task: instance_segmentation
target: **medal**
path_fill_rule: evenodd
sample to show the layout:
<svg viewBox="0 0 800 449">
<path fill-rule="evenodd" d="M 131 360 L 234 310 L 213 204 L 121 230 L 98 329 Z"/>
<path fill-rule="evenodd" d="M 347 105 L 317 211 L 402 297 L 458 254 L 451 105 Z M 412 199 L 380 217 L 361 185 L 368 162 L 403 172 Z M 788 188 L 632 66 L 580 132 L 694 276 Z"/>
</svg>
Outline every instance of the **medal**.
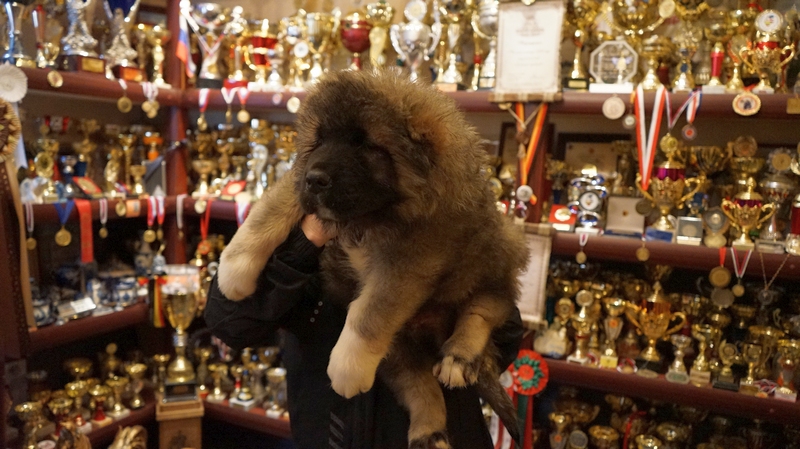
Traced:
<svg viewBox="0 0 800 449">
<path fill-rule="evenodd" d="M 634 115 L 632 114 L 628 114 L 623 117 L 622 121 L 622 125 L 624 129 L 634 129 L 636 125 L 636 119 Z"/>
<path fill-rule="evenodd" d="M 73 209 L 75 204 L 73 200 L 69 200 L 62 203 L 55 203 L 54 206 L 56 209 L 61 228 L 55 235 L 55 240 L 56 244 L 63 247 L 67 246 L 71 243 L 72 239 L 70 232 L 66 230 L 65 226 Z"/>
<path fill-rule="evenodd" d="M 155 197 L 152 196 L 148 198 L 147 207 L 147 221 L 148 229 L 144 232 L 143 236 L 143 240 L 148 243 L 151 243 L 155 241 L 157 236 L 156 232 L 152 229 L 155 222 L 156 217 L 157 213 L 157 205 Z"/>
<path fill-rule="evenodd" d="M 250 120 L 250 114 L 246 109 L 246 105 L 250 92 L 246 85 L 242 87 L 238 87 L 236 91 L 241 104 L 241 108 L 237 114 L 237 120 L 241 123 L 248 123 Z"/>
<path fill-rule="evenodd" d="M 734 303 L 735 299 L 735 295 L 730 289 L 724 288 L 714 288 L 711 294 L 710 298 L 713 304 L 721 308 L 725 308 L 730 307 Z"/>
<path fill-rule="evenodd" d="M 686 124 L 682 129 L 682 135 L 685 140 L 689 140 L 690 141 L 695 139 L 696 138 L 696 134 L 697 132 L 695 127 L 691 124 Z"/>
<path fill-rule="evenodd" d="M 143 240 L 148 243 L 153 243 L 156 239 L 156 232 L 151 229 L 147 229 L 143 234 Z"/>
<path fill-rule="evenodd" d="M 105 198 L 101 198 L 99 201 L 99 215 L 101 226 L 100 230 L 98 232 L 99 237 L 105 239 L 108 235 L 108 231 L 106 227 L 108 211 L 108 200 Z"/>
<path fill-rule="evenodd" d="M 719 251 L 720 265 L 712 269 L 709 274 L 708 278 L 712 286 L 718 288 L 726 288 L 729 284 L 731 280 L 731 273 L 725 266 L 726 252 L 726 248 L 720 248 Z"/>
<path fill-rule="evenodd" d="M 225 117 L 226 123 L 230 125 L 232 122 L 232 104 L 234 97 L 236 93 L 236 89 L 230 89 L 226 87 L 221 88 L 221 92 L 223 99 L 227 106 L 227 108 L 225 113 Z"/>
<path fill-rule="evenodd" d="M 678 108 L 677 112 L 673 115 L 671 105 L 670 95 L 668 93 L 666 100 L 667 105 L 666 109 L 668 129 L 668 135 L 671 134 L 681 115 L 686 111 L 686 118 L 687 124 L 681 129 L 681 134 L 684 139 L 690 141 L 695 139 L 697 132 L 693 124 L 697 111 L 699 108 L 702 96 L 702 91 L 696 90 L 691 92 L 684 103 Z M 674 142 L 668 142 L 666 147 L 663 137 L 660 145 L 663 151 L 666 148 L 674 150 L 679 147 L 677 139 L 673 138 Z"/>
<path fill-rule="evenodd" d="M 766 272 L 762 253 L 759 251 L 759 256 L 761 264 L 764 287 L 758 294 L 759 302 L 765 306 L 771 304 L 773 298 L 770 298 L 773 296 L 770 290 L 771 286 L 774 282 L 779 274 L 782 270 L 791 255 L 791 253 L 786 254 L 782 262 L 769 281 L 767 281 Z"/>
<path fill-rule="evenodd" d="M 194 206 L 195 212 L 198 214 L 202 214 L 206 211 L 207 207 L 207 201 L 203 199 L 199 199 L 195 201 Z"/>
<path fill-rule="evenodd" d="M 119 79 L 118 81 L 123 91 L 122 97 L 117 100 L 117 107 L 120 112 L 125 113 L 129 113 L 132 109 L 133 104 L 131 100 L 127 96 L 127 82 L 123 79 Z"/>
<path fill-rule="evenodd" d="M 156 212 L 157 222 L 156 238 L 160 241 L 163 241 L 164 238 L 163 225 L 165 214 L 164 197 L 162 196 L 155 197 L 157 208 Z"/>
<path fill-rule="evenodd" d="M 736 297 L 742 297 L 745 293 L 745 289 L 742 283 L 742 278 L 746 272 L 746 270 L 753 252 L 753 249 L 747 250 L 742 262 L 740 262 L 737 257 L 737 250 L 732 247 L 730 249 L 733 261 L 734 269 L 737 279 L 737 284 L 732 287 L 731 290 Z"/>
<path fill-rule="evenodd" d="M 675 137 L 670 134 L 665 134 L 660 140 L 659 145 L 661 149 L 664 153 L 669 154 L 674 153 L 678 148 L 679 142 Z"/>
<path fill-rule="evenodd" d="M 158 94 L 158 87 L 154 84 L 150 82 L 145 82 L 141 84 L 144 96 L 148 99 L 142 103 L 141 108 L 148 118 L 152 119 L 156 117 L 160 108 L 160 105 L 156 99 Z"/>
<path fill-rule="evenodd" d="M 184 238 L 183 227 L 184 201 L 188 196 L 187 194 L 181 194 L 176 197 L 176 225 L 178 229 L 178 235 L 181 240 Z"/>
<path fill-rule="evenodd" d="M 644 216 L 648 216 L 654 209 L 650 201 L 646 199 L 642 199 L 635 205 L 635 209 L 637 213 Z"/>
<path fill-rule="evenodd" d="M 607 98 L 604 102 L 602 106 L 602 112 L 605 117 L 610 120 L 617 120 L 625 114 L 626 108 L 624 101 L 620 98 L 615 95 L 614 96 Z"/>
<path fill-rule="evenodd" d="M 119 200 L 115 205 L 115 210 L 118 216 L 122 217 L 126 215 L 127 211 L 127 207 L 124 200 Z"/>
<path fill-rule="evenodd" d="M 287 100 L 286 106 L 288 111 L 293 114 L 297 113 L 300 107 L 301 103 L 301 101 L 297 97 L 293 95 L 289 100 Z"/>
<path fill-rule="evenodd" d="M 208 240 L 208 231 L 210 219 L 211 206 L 207 207 L 205 212 L 203 216 L 200 220 L 200 227 L 201 241 L 198 245 L 197 252 L 202 255 L 207 255 L 211 252 L 212 248 L 211 244 Z M 213 200 L 209 200 L 209 206 Z"/>
<path fill-rule="evenodd" d="M 32 205 L 29 201 L 24 203 L 25 210 L 26 224 L 27 232 L 28 236 L 26 240 L 26 248 L 29 250 L 34 250 L 37 245 L 37 240 L 33 237 L 34 227 L 34 218 Z"/>
<path fill-rule="evenodd" d="M 61 74 L 56 70 L 51 70 L 47 73 L 47 77 L 48 84 L 52 87 L 57 89 L 63 86 L 63 78 Z"/>
<path fill-rule="evenodd" d="M 198 95 L 198 102 L 200 114 L 197 120 L 197 124 L 198 130 L 205 132 L 208 128 L 208 124 L 205 115 L 208 105 L 209 96 L 210 90 L 209 88 L 200 88 Z"/>
<path fill-rule="evenodd" d="M 759 112 L 761 107 L 761 101 L 759 97 L 751 92 L 747 91 L 735 95 L 732 105 L 734 112 L 743 116 L 752 116 Z"/>
<path fill-rule="evenodd" d="M 584 251 L 585 246 L 588 241 L 589 234 L 585 232 L 577 234 L 579 235 L 579 239 L 580 251 L 576 254 L 575 259 L 577 263 L 582 264 L 586 262 L 588 257 Z"/>
<path fill-rule="evenodd" d="M 645 245 L 645 240 L 643 236 L 642 238 L 642 246 L 636 250 L 635 254 L 637 259 L 638 260 L 642 262 L 649 260 L 650 254 L 649 250 L 647 249 Z"/>
</svg>

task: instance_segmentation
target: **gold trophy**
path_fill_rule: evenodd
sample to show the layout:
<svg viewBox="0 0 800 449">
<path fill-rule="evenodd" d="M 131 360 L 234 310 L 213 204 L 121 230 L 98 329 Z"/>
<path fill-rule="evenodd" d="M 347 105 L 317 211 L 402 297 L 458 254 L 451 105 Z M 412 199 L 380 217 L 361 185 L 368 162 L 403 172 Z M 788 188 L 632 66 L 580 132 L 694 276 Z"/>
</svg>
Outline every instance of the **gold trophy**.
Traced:
<svg viewBox="0 0 800 449">
<path fill-rule="evenodd" d="M 224 364 L 220 363 L 219 364 L 215 363 L 207 366 L 213 380 L 213 390 L 206 398 L 207 401 L 217 403 L 224 401 L 227 397 L 222 388 L 222 378 L 228 375 L 228 366 Z"/>
<path fill-rule="evenodd" d="M 661 64 L 668 61 L 668 57 L 674 53 L 675 47 L 671 40 L 664 36 L 651 36 L 642 42 L 641 49 L 639 53 L 645 59 L 647 70 L 640 83 L 645 91 L 656 91 L 662 84 L 658 76 L 657 71 Z"/>
<path fill-rule="evenodd" d="M 592 312 L 591 307 L 594 302 L 594 296 L 587 290 L 582 290 L 576 293 L 575 303 L 581 308 L 574 314 L 570 318 L 570 322 L 575 334 L 575 347 L 574 352 L 567 357 L 567 361 L 583 364 L 587 362 L 588 358 L 588 345 L 592 327 L 596 323 L 596 318 Z"/>
<path fill-rule="evenodd" d="M 122 401 L 122 395 L 128 387 L 129 379 L 125 377 L 115 376 L 105 381 L 107 387 L 110 387 L 113 393 L 114 402 L 112 408 L 107 414 L 116 420 L 119 420 L 130 415 L 130 410 L 126 407 L 124 405 Z"/>
<path fill-rule="evenodd" d="M 68 396 L 73 402 L 73 408 L 74 422 L 78 430 L 82 433 L 88 433 L 92 427 L 90 423 L 86 422 L 83 415 L 84 410 L 83 403 L 84 398 L 89 390 L 89 385 L 87 381 L 74 381 L 65 385 L 65 390 Z"/>
<path fill-rule="evenodd" d="M 627 303 L 624 299 L 612 297 L 607 297 L 603 299 L 603 304 L 607 315 L 603 322 L 605 335 L 605 348 L 601 356 L 600 365 L 607 368 L 616 369 L 618 359 L 618 355 L 616 349 L 616 341 L 621 333 L 624 323 L 621 316 L 627 307 Z"/>
<path fill-rule="evenodd" d="M 196 315 L 198 307 L 199 272 L 196 266 L 185 265 L 167 265 L 165 269 L 166 275 L 166 284 L 162 285 L 162 295 L 165 313 L 171 325 L 176 331 L 173 339 L 176 355 L 167 368 L 164 402 L 191 400 L 196 399 L 195 382 L 195 372 L 192 364 L 186 356 L 186 348 L 188 341 L 187 329 Z"/>
<path fill-rule="evenodd" d="M 739 93 L 743 91 L 745 86 L 742 77 L 742 60 L 739 55 L 741 50 L 747 47 L 750 35 L 753 29 L 755 18 L 754 9 L 748 8 L 739 8 L 729 12 L 729 24 L 733 32 L 733 35 L 728 43 L 727 52 L 733 64 L 732 72 L 726 84 L 726 92 L 731 93 Z"/>
<path fill-rule="evenodd" d="M 38 402 L 26 402 L 16 405 L 14 409 L 18 416 L 24 423 L 23 432 L 24 436 L 23 440 L 22 449 L 37 449 L 37 431 L 43 426 L 44 422 L 42 415 L 42 403 Z"/>
<path fill-rule="evenodd" d="M 69 422 L 69 413 L 72 407 L 73 401 L 67 397 L 57 397 L 50 400 L 47 405 L 53 415 L 56 426 L 53 436 L 58 439 L 62 429 L 67 422 Z"/>
<path fill-rule="evenodd" d="M 727 165 L 732 155 L 732 149 L 729 145 L 724 149 L 718 146 L 691 146 L 689 149 L 691 155 L 692 161 L 706 178 L 723 170 Z"/>
<path fill-rule="evenodd" d="M 675 347 L 674 356 L 674 360 L 672 364 L 670 364 L 668 371 L 665 377 L 668 381 L 685 384 L 689 382 L 689 379 L 686 366 L 684 362 L 684 355 L 686 350 L 692 345 L 692 341 L 691 337 L 681 334 L 675 334 L 670 337 L 671 344 Z"/>
<path fill-rule="evenodd" d="M 770 76 L 775 75 L 780 81 L 783 68 L 794 58 L 795 52 L 794 42 L 781 47 L 783 41 L 784 19 L 782 14 L 775 10 L 767 9 L 758 14 L 755 20 L 755 26 L 757 31 L 755 40 L 749 42 L 747 46 L 740 49 L 739 56 L 747 67 L 758 74 L 760 80 L 758 85 L 751 91 L 755 93 L 774 93 L 775 91 L 770 81 Z"/>
<path fill-rule="evenodd" d="M 341 32 L 340 39 L 343 47 L 349 51 L 352 55 L 351 62 L 348 69 L 357 71 L 362 69 L 361 54 L 369 48 L 372 25 L 365 14 L 361 11 L 357 10 L 346 15 L 341 22 Z"/>
<path fill-rule="evenodd" d="M 94 410 L 90 421 L 94 430 L 112 423 L 113 419 L 107 416 L 105 412 L 105 404 L 108 399 L 113 393 L 109 386 L 97 384 L 90 388 L 89 393 L 92 399 Z"/>
<path fill-rule="evenodd" d="M 776 398 L 792 402 L 796 402 L 797 392 L 797 387 L 794 381 L 798 364 L 800 364 L 800 340 L 792 339 L 782 339 L 778 341 L 777 356 L 775 362 L 777 370 L 778 368 L 777 379 L 778 387 L 774 393 Z"/>
<path fill-rule="evenodd" d="M 758 365 L 765 362 L 766 360 L 762 346 L 756 343 L 744 343 L 742 347 L 742 358 L 747 366 L 747 375 L 741 380 L 739 392 L 747 394 L 754 395 L 758 392 L 758 387 L 754 385 L 756 378 L 756 369 Z"/>
<path fill-rule="evenodd" d="M 129 168 L 129 172 L 133 179 L 132 184 L 130 187 L 131 196 L 139 198 L 143 198 L 147 196 L 147 192 L 143 183 L 143 176 L 146 174 L 147 168 L 145 165 L 131 165 Z"/>
<path fill-rule="evenodd" d="M 740 355 L 736 344 L 723 341 L 720 345 L 718 350 L 719 358 L 723 365 L 713 385 L 716 388 L 725 389 L 733 391 L 739 391 L 739 385 L 735 378 L 731 366 L 740 360 Z"/>
<path fill-rule="evenodd" d="M 564 86 L 572 89 L 587 90 L 589 83 L 589 76 L 586 68 L 583 62 L 583 50 L 588 37 L 592 34 L 595 28 L 595 20 L 600 10 L 600 4 L 595 0 L 571 0 L 567 2 L 567 8 L 565 18 L 567 22 L 571 27 L 571 35 L 573 43 L 575 47 L 575 52 L 573 57 L 572 68 L 568 77 L 565 81 Z M 495 29 L 493 40 L 493 45 L 496 47 L 497 34 Z"/>
<path fill-rule="evenodd" d="M 388 4 L 385 0 L 381 0 L 366 5 L 366 15 L 368 20 L 372 23 L 372 27 L 369 33 L 370 44 L 369 49 L 370 62 L 373 67 L 383 67 L 386 63 L 386 57 L 384 53 L 388 36 L 388 31 L 394 15 L 394 8 Z"/>
<path fill-rule="evenodd" d="M 706 353 L 709 348 L 714 346 L 721 336 L 721 331 L 713 326 L 706 324 L 693 324 L 691 330 L 691 334 L 698 342 L 698 349 L 697 356 L 693 364 L 690 375 L 690 379 L 691 383 L 697 386 L 704 386 L 708 384 L 710 380 L 710 363 Z"/>
<path fill-rule="evenodd" d="M 171 88 L 170 84 L 166 83 L 163 76 L 164 63 L 165 59 L 164 46 L 171 38 L 171 33 L 164 25 L 156 24 L 146 31 L 146 38 L 148 42 L 152 47 L 153 69 L 153 77 L 152 83 L 161 88 Z"/>
<path fill-rule="evenodd" d="M 613 0 L 609 2 L 611 11 L 611 19 L 610 24 L 613 30 L 620 34 L 624 35 L 626 39 L 634 48 L 638 48 L 641 40 L 663 23 L 666 18 L 672 15 L 672 11 L 660 11 L 660 2 L 643 0 Z"/>
<path fill-rule="evenodd" d="M 338 16 L 330 13 L 317 12 L 315 13 L 309 13 L 305 15 L 308 47 L 312 55 L 312 64 L 308 74 L 307 84 L 310 85 L 317 82 L 321 78 L 325 71 L 323 68 L 323 56 L 330 51 L 333 46 L 335 36 L 337 35 L 340 22 Z"/>
<path fill-rule="evenodd" d="M 764 362 L 772 359 L 775 353 L 779 340 L 785 336 L 784 332 L 774 327 L 761 325 L 749 326 L 746 341 L 756 343 L 762 347 L 763 362 L 757 364 L 755 374 L 757 378 L 770 378 L 772 369 L 770 365 Z"/>
<path fill-rule="evenodd" d="M 133 395 L 129 402 L 130 408 L 135 410 L 144 407 L 145 402 L 140 393 L 144 387 L 143 379 L 148 366 L 142 363 L 125 364 L 125 371 L 130 376 Z"/>
<path fill-rule="evenodd" d="M 714 45 L 710 51 L 711 65 L 711 78 L 703 89 L 705 93 L 725 93 L 725 88 L 721 80 L 724 59 L 726 51 L 726 45 L 731 38 L 734 30 L 731 26 L 729 16 L 726 10 L 718 8 L 709 11 L 707 15 L 708 20 L 704 29 L 705 37 Z"/>
<path fill-rule="evenodd" d="M 754 178 L 749 178 L 746 185 L 746 190 L 735 195 L 733 202 L 727 198 L 722 200 L 722 209 L 725 214 L 730 220 L 732 225 L 740 230 L 740 236 L 731 243 L 734 248 L 746 250 L 753 249 L 755 245 L 750 238 L 749 233 L 757 228 L 774 214 L 776 207 L 774 203 L 764 203 L 762 195 L 754 191 L 756 184 Z"/>
<path fill-rule="evenodd" d="M 611 427 L 607 426 L 596 425 L 589 428 L 588 434 L 589 432 L 590 441 L 593 447 L 599 449 L 614 449 L 618 447 L 620 435 L 618 431 Z"/>
<path fill-rule="evenodd" d="M 634 304 L 629 304 L 625 312 L 628 319 L 635 327 L 638 333 L 644 335 L 648 341 L 648 347 L 640 353 L 639 358 L 647 362 L 660 363 L 662 358 L 656 349 L 656 342 L 678 331 L 683 328 L 686 317 L 683 312 L 671 312 L 671 305 L 662 293 L 660 283 L 656 282 L 651 295 L 645 299 L 641 307 Z M 670 323 L 675 319 L 679 320 L 674 326 L 670 327 Z"/>
</svg>

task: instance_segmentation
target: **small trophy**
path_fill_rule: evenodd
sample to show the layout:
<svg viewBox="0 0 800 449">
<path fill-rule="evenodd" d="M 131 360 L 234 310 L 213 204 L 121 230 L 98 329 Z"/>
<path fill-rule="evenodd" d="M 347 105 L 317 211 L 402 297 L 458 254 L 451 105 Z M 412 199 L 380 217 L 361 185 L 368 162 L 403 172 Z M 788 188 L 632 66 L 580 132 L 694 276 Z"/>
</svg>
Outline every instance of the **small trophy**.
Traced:
<svg viewBox="0 0 800 449">
<path fill-rule="evenodd" d="M 23 433 L 23 443 L 22 447 L 26 449 L 33 449 L 37 448 L 37 431 L 43 427 L 45 423 L 42 413 L 42 403 L 37 401 L 20 403 L 13 408 L 19 418 L 24 422 Z"/>
<path fill-rule="evenodd" d="M 196 88 L 205 88 L 220 89 L 223 85 L 218 65 L 219 52 L 222 39 L 217 35 L 217 31 L 222 29 L 227 19 L 227 13 L 220 5 L 213 3 L 200 3 L 194 6 L 187 0 L 181 0 L 181 6 L 184 16 L 191 17 L 198 27 L 196 31 L 198 43 L 202 56 L 202 60 L 196 84 Z M 205 33 L 199 31 L 201 26 Z"/>
<path fill-rule="evenodd" d="M 439 2 L 439 13 L 446 28 L 446 35 L 444 36 L 445 44 L 444 50 L 435 82 L 439 89 L 450 92 L 463 88 L 463 78 L 461 66 L 463 65 L 460 45 L 467 6 L 465 0 L 445 0 Z"/>
<path fill-rule="evenodd" d="M 171 325 L 176 331 L 173 339 L 176 355 L 167 368 L 167 375 L 165 386 L 164 402 L 195 400 L 197 396 L 195 389 L 195 372 L 192 364 L 186 356 L 186 348 L 188 341 L 187 329 L 195 317 L 198 306 L 197 291 L 199 287 L 199 273 L 197 267 L 186 265 L 167 265 L 165 269 L 166 275 L 166 284 L 161 285 L 164 311 Z"/>
<path fill-rule="evenodd" d="M 595 81 L 589 85 L 589 92 L 608 93 L 629 93 L 633 91 L 633 79 L 637 72 L 638 62 L 638 55 L 631 45 L 621 38 L 616 40 L 603 42 L 591 53 L 589 70 Z"/>
<path fill-rule="evenodd" d="M 48 29 L 47 16 L 43 5 L 38 5 L 32 10 L 31 15 L 36 35 L 37 54 L 35 59 L 37 68 L 45 68 L 56 69 L 56 61 L 60 52 L 59 40 L 61 31 L 55 31 L 52 29 Z M 58 83 L 58 75 L 48 75 L 48 79 L 56 88 Z M 55 77 L 51 82 L 50 77 Z"/>
<path fill-rule="evenodd" d="M 612 297 L 603 298 L 603 304 L 606 311 L 607 315 L 603 322 L 605 337 L 605 346 L 600 359 L 600 367 L 611 369 L 616 369 L 618 362 L 618 355 L 616 349 L 616 341 L 621 333 L 624 323 L 621 316 L 627 307 L 627 303 L 624 299 Z"/>
<path fill-rule="evenodd" d="M 723 389 L 733 391 L 739 391 L 739 385 L 735 378 L 734 374 L 731 368 L 733 364 L 738 362 L 740 357 L 737 346 L 733 343 L 728 343 L 727 341 L 723 341 L 720 345 L 718 352 L 720 360 L 723 365 L 716 379 L 713 383 L 713 388 Z"/>
<path fill-rule="evenodd" d="M 760 231 L 758 240 L 756 242 L 756 247 L 758 251 L 771 253 L 782 254 L 785 252 L 784 236 L 782 231 L 783 222 L 777 218 L 782 215 L 782 212 L 791 198 L 796 189 L 794 182 L 784 174 L 780 173 L 770 173 L 761 180 L 759 184 L 760 189 L 766 200 L 770 203 L 774 205 L 775 211 L 771 216 L 768 222 L 764 225 Z"/>
<path fill-rule="evenodd" d="M 662 359 L 656 348 L 656 342 L 677 332 L 682 329 L 686 320 L 686 315 L 682 312 L 671 312 L 671 305 L 664 296 L 661 289 L 660 283 L 656 282 L 653 288 L 653 293 L 643 301 L 642 307 L 629 302 L 626 312 L 627 319 L 632 323 L 639 333 L 645 336 L 648 342 L 647 348 L 639 354 L 639 359 L 645 362 L 645 365 L 654 365 L 649 368 L 658 371 L 655 365 L 659 365 Z M 670 328 L 670 324 L 674 319 L 678 319 L 677 323 Z"/>
<path fill-rule="evenodd" d="M 129 0 L 102 0 L 107 19 L 110 25 L 111 44 L 105 51 L 107 77 L 109 70 L 114 77 L 128 81 L 142 82 L 143 78 L 143 72 L 133 60 L 139 55 L 136 50 L 132 48 L 129 34 L 139 7 L 141 0 L 136 0 L 131 4 Z"/>
<path fill-rule="evenodd" d="M 114 400 L 112 408 L 108 413 L 114 420 L 119 420 L 130 415 L 130 409 L 124 406 L 122 399 L 122 395 L 128 387 L 129 379 L 125 377 L 118 376 L 114 376 L 106 380 L 106 385 L 112 389 Z"/>
<path fill-rule="evenodd" d="M 86 11 L 92 4 L 94 0 L 66 0 L 66 5 L 69 27 L 66 35 L 61 40 L 63 49 L 60 64 L 63 69 L 69 71 L 82 71 L 101 74 L 105 74 L 105 61 L 96 54 L 97 41 L 92 35 L 86 21 Z"/>
<path fill-rule="evenodd" d="M 784 67 L 795 57 L 795 48 L 794 43 L 781 47 L 783 40 L 782 34 L 785 21 L 782 14 L 776 10 L 768 9 L 758 14 L 755 20 L 755 26 L 757 31 L 755 40 L 748 43 L 747 47 L 740 49 L 739 54 L 740 58 L 749 69 L 758 74 L 760 80 L 758 85 L 752 89 L 752 93 L 760 93 L 773 94 L 775 90 L 771 83 L 770 76 L 773 75 L 777 76 L 779 83 Z"/>
<path fill-rule="evenodd" d="M 146 38 L 148 42 L 152 47 L 153 69 L 152 83 L 160 88 L 172 88 L 164 79 L 163 73 L 165 57 L 164 46 L 171 38 L 171 32 L 163 25 L 157 24 L 146 31 Z"/>
<path fill-rule="evenodd" d="M 270 392 L 269 407 L 266 411 L 266 416 L 273 418 L 281 418 L 286 411 L 287 402 L 286 377 L 286 369 L 281 367 L 275 367 L 267 369 L 266 374 Z"/>
<path fill-rule="evenodd" d="M 797 367 L 800 362 L 800 341 L 793 339 L 781 339 L 778 343 L 777 353 L 778 355 L 775 361 L 776 367 L 778 370 L 777 379 L 778 387 L 775 391 L 775 398 L 794 403 L 797 397 L 797 389 L 795 381 L 795 376 Z"/>
<path fill-rule="evenodd" d="M 588 345 L 591 334 L 591 330 L 596 321 L 596 318 L 590 309 L 594 301 L 593 295 L 588 290 L 581 290 L 576 295 L 575 302 L 580 308 L 577 313 L 573 314 L 570 318 L 570 323 L 575 332 L 575 348 L 572 354 L 567 357 L 567 362 L 582 364 L 586 364 L 589 360 L 588 355 Z"/>
<path fill-rule="evenodd" d="M 384 52 L 389 31 L 389 25 L 391 24 L 395 11 L 393 7 L 384 0 L 380 0 L 374 3 L 367 4 L 366 9 L 367 19 L 372 23 L 372 28 L 369 33 L 370 46 L 369 47 L 370 62 L 373 67 L 383 67 L 386 63 L 386 58 Z"/>
<path fill-rule="evenodd" d="M 735 195 L 734 200 L 722 199 L 722 210 L 730 220 L 732 226 L 740 230 L 740 236 L 731 243 L 734 248 L 745 250 L 753 249 L 755 245 L 749 236 L 750 231 L 756 229 L 764 222 L 769 219 L 775 212 L 776 206 L 772 203 L 764 203 L 762 195 L 754 191 L 755 185 L 755 179 L 749 178 L 746 185 L 746 190 Z"/>
<path fill-rule="evenodd" d="M 716 341 L 721 337 L 721 331 L 713 326 L 706 324 L 693 324 L 691 330 L 691 334 L 698 342 L 698 351 L 690 373 L 690 381 L 693 385 L 701 387 L 706 386 L 710 381 L 710 374 L 709 360 L 706 354 L 708 348 L 713 346 Z"/>
<path fill-rule="evenodd" d="M 0 61 L 21 67 L 31 68 L 36 67 L 36 63 L 33 58 L 24 53 L 21 37 L 21 31 L 22 19 L 31 10 L 27 2 L 4 1 L 3 4 L 7 22 L 5 26 L 7 34 L 6 50 Z"/>
<path fill-rule="evenodd" d="M 279 28 L 278 23 L 264 19 L 254 22 L 251 31 L 251 47 L 250 51 L 253 68 L 255 72 L 255 82 L 251 83 L 249 87 L 251 91 L 281 91 L 284 84 L 281 74 L 281 67 L 283 63 L 283 48 L 280 43 Z M 271 70 L 267 77 L 267 68 Z"/>
<path fill-rule="evenodd" d="M 496 80 L 497 44 L 499 5 L 499 0 L 481 0 L 478 5 L 477 10 L 473 12 L 472 19 L 472 26 L 475 33 L 482 39 L 489 41 L 489 51 L 482 59 L 480 67 L 479 76 L 477 87 L 480 89 L 494 89 Z M 587 9 L 586 14 L 591 14 Z M 585 75 L 585 68 L 583 72 Z"/>
<path fill-rule="evenodd" d="M 421 0 L 411 0 L 405 7 L 404 12 L 407 22 L 400 24 L 394 24 L 390 29 L 390 36 L 393 47 L 409 70 L 412 82 L 421 78 L 420 67 L 422 62 L 428 60 L 438 44 L 441 33 L 441 25 L 437 23 L 432 27 L 427 25 L 422 22 L 427 13 L 427 7 L 425 2 Z"/>
<path fill-rule="evenodd" d="M 338 29 L 340 22 L 338 16 L 328 13 L 317 12 L 306 14 L 306 35 L 308 48 L 312 55 L 312 64 L 308 74 L 307 85 L 315 84 L 321 78 L 324 73 L 323 64 L 323 56 L 329 52 L 333 38 L 338 33 Z"/>
<path fill-rule="evenodd" d="M 365 15 L 359 11 L 353 11 L 341 20 L 341 40 L 343 47 L 352 53 L 352 59 L 348 69 L 357 71 L 362 69 L 361 53 L 367 50 L 372 42 L 370 38 L 372 29 L 372 25 Z"/>
</svg>

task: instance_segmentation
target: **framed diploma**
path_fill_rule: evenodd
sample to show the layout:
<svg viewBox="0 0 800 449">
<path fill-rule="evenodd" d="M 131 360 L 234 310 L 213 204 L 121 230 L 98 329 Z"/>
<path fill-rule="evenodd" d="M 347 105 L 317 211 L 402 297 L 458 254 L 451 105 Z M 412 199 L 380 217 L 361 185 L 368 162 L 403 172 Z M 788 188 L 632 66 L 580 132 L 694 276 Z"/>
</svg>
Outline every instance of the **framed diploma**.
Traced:
<svg viewBox="0 0 800 449">
<path fill-rule="evenodd" d="M 525 271 L 520 275 L 519 279 L 521 286 L 520 297 L 518 305 L 523 322 L 528 329 L 537 329 L 545 320 L 546 285 L 553 238 L 548 235 L 538 235 L 531 228 L 526 228 L 526 240 L 530 253 L 530 257 Z"/>
<path fill-rule="evenodd" d="M 490 97 L 490 101 L 533 101 L 545 99 L 556 100 L 561 85 L 560 66 L 560 47 L 563 19 L 565 7 L 563 1 L 553 0 L 539 0 L 529 6 L 518 2 L 500 4 L 498 23 L 498 47 L 496 83 L 495 91 Z"/>
</svg>

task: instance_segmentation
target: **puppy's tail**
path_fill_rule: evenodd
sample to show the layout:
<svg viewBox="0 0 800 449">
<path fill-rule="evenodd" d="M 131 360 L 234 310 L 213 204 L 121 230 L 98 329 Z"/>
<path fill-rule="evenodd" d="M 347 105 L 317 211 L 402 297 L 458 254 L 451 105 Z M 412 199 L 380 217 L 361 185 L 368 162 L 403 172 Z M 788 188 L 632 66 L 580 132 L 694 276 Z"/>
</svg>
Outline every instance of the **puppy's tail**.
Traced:
<svg viewBox="0 0 800 449">
<path fill-rule="evenodd" d="M 521 433 L 518 421 L 517 412 L 511 398 L 501 384 L 497 373 L 496 364 L 492 361 L 491 365 L 495 365 L 495 369 L 486 369 L 486 363 L 480 371 L 476 385 L 477 390 L 480 396 L 487 402 L 502 421 L 509 434 L 517 445 L 521 445 Z"/>
<path fill-rule="evenodd" d="M 292 229 L 304 216 L 298 200 L 295 188 L 295 169 L 282 177 L 279 182 L 255 203 L 243 225 L 239 228 L 221 255 L 217 276 L 219 289 L 230 300 L 241 300 L 255 292 L 258 278 L 273 252 L 288 236 Z"/>
</svg>

